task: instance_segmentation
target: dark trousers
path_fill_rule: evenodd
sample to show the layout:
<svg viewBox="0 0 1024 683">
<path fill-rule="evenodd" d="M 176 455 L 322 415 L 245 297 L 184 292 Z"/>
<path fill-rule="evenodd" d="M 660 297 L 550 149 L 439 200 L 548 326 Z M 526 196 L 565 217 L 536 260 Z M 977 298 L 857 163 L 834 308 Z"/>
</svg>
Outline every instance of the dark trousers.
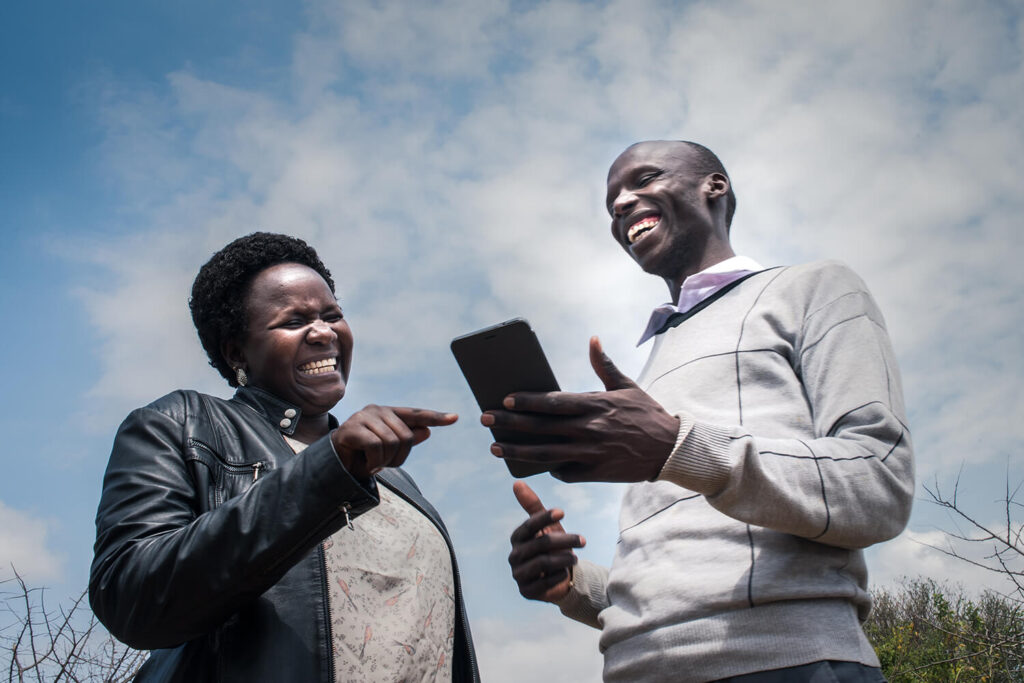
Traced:
<svg viewBox="0 0 1024 683">
<path fill-rule="evenodd" d="M 853 662 L 833 661 L 821 661 L 805 665 L 772 670 L 721 679 L 714 683 L 887 683 L 880 669 Z"/>
</svg>

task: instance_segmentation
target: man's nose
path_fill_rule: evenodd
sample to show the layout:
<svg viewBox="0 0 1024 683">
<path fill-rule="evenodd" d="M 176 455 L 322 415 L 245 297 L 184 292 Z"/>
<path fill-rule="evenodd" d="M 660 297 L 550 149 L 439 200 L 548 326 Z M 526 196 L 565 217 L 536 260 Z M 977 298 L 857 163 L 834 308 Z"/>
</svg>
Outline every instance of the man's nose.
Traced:
<svg viewBox="0 0 1024 683">
<path fill-rule="evenodd" d="M 613 202 L 612 210 L 614 217 L 619 218 L 630 212 L 635 206 L 637 202 L 637 198 L 634 193 L 628 190 L 622 190 L 618 195 Z"/>
</svg>

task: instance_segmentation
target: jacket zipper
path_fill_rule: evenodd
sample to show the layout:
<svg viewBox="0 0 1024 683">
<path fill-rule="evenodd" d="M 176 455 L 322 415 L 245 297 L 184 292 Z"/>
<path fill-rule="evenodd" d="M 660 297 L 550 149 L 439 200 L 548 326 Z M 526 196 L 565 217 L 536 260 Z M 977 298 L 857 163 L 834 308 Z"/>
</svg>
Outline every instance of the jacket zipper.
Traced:
<svg viewBox="0 0 1024 683">
<path fill-rule="evenodd" d="M 225 470 L 234 474 L 241 474 L 252 471 L 254 475 L 253 482 L 258 478 L 260 470 L 266 470 L 266 461 L 259 461 L 254 463 L 238 464 L 230 463 L 226 461 L 209 446 L 203 442 L 193 438 L 188 438 L 188 446 L 197 448 L 204 451 L 212 456 Z"/>
<path fill-rule="evenodd" d="M 329 660 L 329 683 L 336 683 L 336 665 L 333 648 L 333 628 L 331 618 L 328 575 L 326 556 L 323 543 L 318 545 L 318 554 L 321 564 L 322 599 L 325 607 L 325 630 L 326 634 Z M 345 502 L 338 508 L 344 515 L 346 527 L 354 528 L 350 514 L 352 507 L 349 502 Z"/>
<path fill-rule="evenodd" d="M 338 509 L 343 513 L 345 521 L 345 526 L 353 530 L 355 529 L 354 524 L 350 516 L 350 512 L 352 508 L 351 504 L 348 502 L 344 502 Z"/>
<path fill-rule="evenodd" d="M 333 644 L 333 630 L 331 618 L 327 564 L 323 543 L 318 546 L 318 555 L 320 560 L 321 566 L 322 599 L 325 607 L 325 629 L 326 633 L 329 664 L 329 683 L 336 683 L 336 665 L 334 657 Z M 348 515 L 346 511 L 346 520 Z"/>
<path fill-rule="evenodd" d="M 226 461 L 209 446 L 205 443 L 196 439 L 189 437 L 187 441 L 187 445 L 203 451 L 207 453 L 227 472 L 236 475 L 245 474 L 252 470 L 253 477 L 250 485 L 256 482 L 262 469 L 264 472 L 267 468 L 267 464 L 264 460 L 250 464 L 234 464 Z M 221 493 L 218 486 L 215 492 L 215 504 L 218 506 L 224 502 L 221 498 Z"/>
</svg>

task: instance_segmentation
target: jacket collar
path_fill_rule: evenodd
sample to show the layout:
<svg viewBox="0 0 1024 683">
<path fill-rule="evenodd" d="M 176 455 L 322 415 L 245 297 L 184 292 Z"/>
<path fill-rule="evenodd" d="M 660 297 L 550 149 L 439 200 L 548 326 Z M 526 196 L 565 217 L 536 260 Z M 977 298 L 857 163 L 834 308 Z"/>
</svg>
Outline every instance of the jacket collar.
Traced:
<svg viewBox="0 0 1024 683">
<path fill-rule="evenodd" d="M 297 406 L 281 399 L 270 393 L 256 387 L 244 386 L 237 389 L 234 399 L 249 406 L 262 415 L 283 434 L 292 436 L 301 417 L 301 409 Z M 330 415 L 330 422 L 332 428 L 337 426 L 337 421 Z"/>
</svg>

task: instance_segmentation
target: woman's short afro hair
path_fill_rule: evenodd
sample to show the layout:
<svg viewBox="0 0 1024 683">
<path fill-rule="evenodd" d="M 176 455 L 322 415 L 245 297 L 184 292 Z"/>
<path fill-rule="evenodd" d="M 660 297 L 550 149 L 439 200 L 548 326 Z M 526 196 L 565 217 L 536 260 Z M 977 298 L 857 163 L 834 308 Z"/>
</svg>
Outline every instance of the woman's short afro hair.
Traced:
<svg viewBox="0 0 1024 683">
<path fill-rule="evenodd" d="M 257 232 L 236 239 L 214 254 L 200 270 L 193 284 L 189 305 L 193 321 L 210 364 L 233 386 L 237 386 L 235 373 L 222 356 L 221 347 L 225 340 L 243 340 L 247 330 L 245 304 L 251 282 L 263 270 L 282 263 L 297 263 L 308 267 L 320 274 L 334 294 L 335 285 L 330 273 L 313 248 L 301 239 L 281 234 Z"/>
</svg>

